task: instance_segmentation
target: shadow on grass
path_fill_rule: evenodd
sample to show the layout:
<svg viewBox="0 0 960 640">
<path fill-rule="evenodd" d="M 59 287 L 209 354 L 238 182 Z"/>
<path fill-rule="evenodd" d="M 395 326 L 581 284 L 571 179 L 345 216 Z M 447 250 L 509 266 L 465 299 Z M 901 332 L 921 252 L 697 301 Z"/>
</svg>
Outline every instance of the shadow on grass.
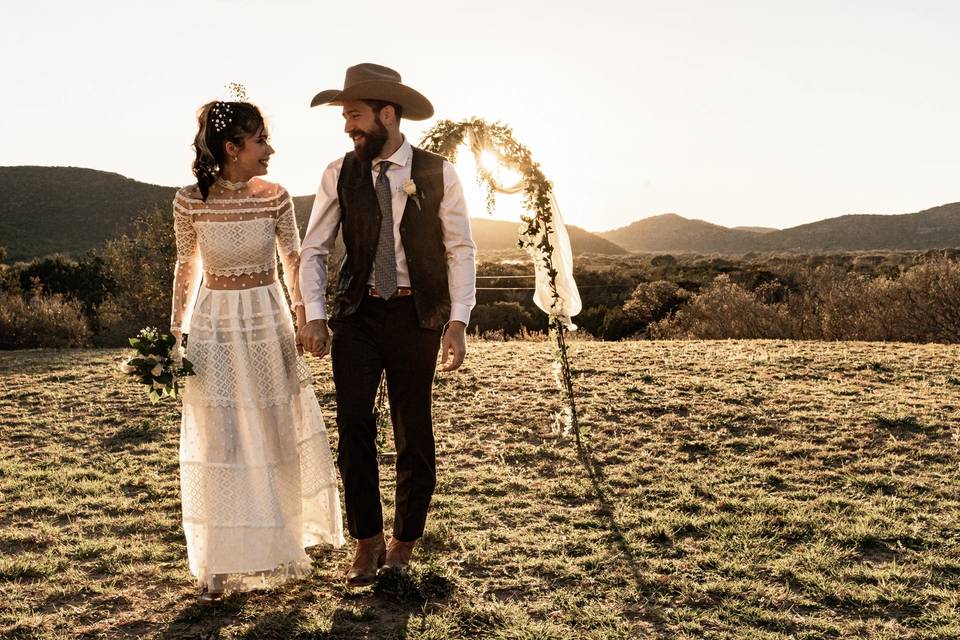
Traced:
<svg viewBox="0 0 960 640">
<path fill-rule="evenodd" d="M 220 630 L 238 623 L 241 619 L 254 621 L 238 638 L 246 639 L 361 640 L 405 640 L 410 616 L 423 611 L 431 603 L 448 598 L 455 589 L 454 581 L 430 567 L 409 574 L 393 573 L 384 575 L 372 589 L 345 592 L 329 620 L 329 631 L 324 620 L 307 610 L 317 598 L 309 597 L 296 598 L 256 616 L 246 609 L 250 594 L 233 594 L 216 606 L 188 605 L 160 637 L 164 640 L 181 640 L 197 638 L 220 638 Z"/>
<path fill-rule="evenodd" d="M 892 415 L 874 414 L 871 419 L 875 428 L 881 430 L 900 436 L 909 436 L 924 435 L 932 438 L 942 434 L 941 430 L 938 426 L 921 422 L 917 417 L 910 415 Z"/>
<path fill-rule="evenodd" d="M 162 440 L 165 435 L 164 428 L 159 423 L 143 420 L 137 423 L 129 423 L 121 425 L 113 434 L 103 440 L 103 446 L 112 453 L 129 447 Z"/>
<path fill-rule="evenodd" d="M 422 569 L 417 568 L 412 573 L 390 572 L 381 575 L 373 589 L 348 597 L 357 601 L 362 606 L 358 612 L 356 607 L 341 606 L 334 612 L 328 638 L 336 639 L 404 640 L 407 636 L 407 629 L 410 616 L 415 613 L 420 613 L 432 603 L 450 598 L 455 589 L 455 582 L 430 566 Z"/>
<path fill-rule="evenodd" d="M 235 594 L 228 597 L 221 603 L 209 606 L 192 603 L 184 608 L 180 613 L 167 627 L 159 637 L 163 640 L 184 640 L 188 638 L 219 638 L 219 630 L 235 622 L 241 611 L 246 598 L 246 594 Z"/>
<path fill-rule="evenodd" d="M 625 537 L 624 531 L 616 519 L 614 506 L 604 486 L 608 483 L 602 468 L 593 457 L 587 445 L 582 442 L 577 442 L 577 448 L 578 458 L 586 471 L 591 481 L 595 495 L 600 504 L 600 512 L 605 519 L 614 539 L 624 558 L 638 590 L 642 589 L 649 584 L 640 570 L 636 554 Z"/>
</svg>

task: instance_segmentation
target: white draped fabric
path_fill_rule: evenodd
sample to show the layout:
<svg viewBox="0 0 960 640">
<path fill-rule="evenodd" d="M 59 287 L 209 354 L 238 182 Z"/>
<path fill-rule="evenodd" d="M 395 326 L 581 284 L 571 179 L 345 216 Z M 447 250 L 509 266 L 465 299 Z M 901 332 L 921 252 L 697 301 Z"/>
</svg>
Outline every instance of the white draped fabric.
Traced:
<svg viewBox="0 0 960 640">
<path fill-rule="evenodd" d="M 534 301 L 540 309 L 549 314 L 561 318 L 568 330 L 576 330 L 571 318 L 582 311 L 582 304 L 579 292 L 573 276 L 573 256 L 568 234 L 555 198 L 551 192 L 550 201 L 553 222 L 548 237 L 550 244 L 554 249 L 552 260 L 553 266 L 556 271 L 555 282 L 558 296 L 556 300 L 550 286 L 550 278 L 546 266 L 535 248 L 530 250 L 534 259 L 536 278 L 536 290 L 534 296 Z M 541 226 L 540 233 L 545 233 Z"/>
<path fill-rule="evenodd" d="M 533 247 L 528 248 L 535 265 L 536 284 L 533 298 L 536 305 L 547 314 L 559 318 L 569 330 L 576 330 L 571 318 L 582 311 L 582 303 L 573 275 L 573 256 L 568 234 L 557 202 L 551 190 L 550 199 L 552 222 L 548 231 L 538 218 L 538 228 Z M 472 151 L 478 167 L 495 193 L 516 194 L 524 190 L 526 181 L 521 177 L 515 184 L 505 185 L 483 165 L 483 153 L 491 153 L 500 165 L 520 175 L 523 169 L 492 146 L 480 130 L 470 128 L 464 141 Z M 555 270 L 556 298 L 550 284 L 550 277 L 543 253 L 538 245 L 544 234 L 548 236 L 549 243 L 553 248 L 552 265 Z"/>
</svg>

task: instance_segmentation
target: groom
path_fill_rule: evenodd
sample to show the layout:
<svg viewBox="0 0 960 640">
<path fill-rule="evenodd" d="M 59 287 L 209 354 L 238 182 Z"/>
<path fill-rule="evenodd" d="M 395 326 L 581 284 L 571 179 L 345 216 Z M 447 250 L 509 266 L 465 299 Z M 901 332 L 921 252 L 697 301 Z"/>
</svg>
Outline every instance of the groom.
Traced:
<svg viewBox="0 0 960 640">
<path fill-rule="evenodd" d="M 434 439 L 431 414 L 432 388 L 439 349 L 443 371 L 457 370 L 466 354 L 465 331 L 475 299 L 475 251 L 461 185 L 452 165 L 441 157 L 413 147 L 400 132 L 400 119 L 425 120 L 433 115 L 433 106 L 424 96 L 402 83 L 398 72 L 376 64 L 361 64 L 348 68 L 343 88 L 318 92 L 310 105 L 341 105 L 346 131 L 355 149 L 325 168 L 302 246 L 300 279 L 307 320 L 297 339 L 311 354 L 322 357 L 331 350 L 339 435 L 338 464 L 343 482 L 349 533 L 359 541 L 346 584 L 357 587 L 374 583 L 379 569 L 406 570 L 417 539 L 421 537 L 436 480 Z M 381 374 L 385 372 L 396 447 L 396 489 L 393 534 L 388 544 L 384 540 L 374 413 L 375 397 Z M 340 228 L 347 253 L 340 268 L 329 326 L 325 301 L 328 258 Z"/>
</svg>

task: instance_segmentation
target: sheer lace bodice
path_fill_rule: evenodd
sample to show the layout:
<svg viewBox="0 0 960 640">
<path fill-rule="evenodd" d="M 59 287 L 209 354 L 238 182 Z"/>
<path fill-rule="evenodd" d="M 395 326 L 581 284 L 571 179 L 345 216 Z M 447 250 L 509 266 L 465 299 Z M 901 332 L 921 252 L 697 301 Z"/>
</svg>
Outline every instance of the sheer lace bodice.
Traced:
<svg viewBox="0 0 960 640">
<path fill-rule="evenodd" d="M 211 280 L 228 279 L 255 274 L 273 275 L 278 249 L 283 266 L 283 278 L 294 306 L 302 305 L 298 281 L 300 240 L 295 218 L 293 202 L 286 190 L 278 185 L 254 178 L 246 183 L 229 183 L 220 179 L 212 186 L 207 201 L 203 201 L 196 185 L 179 189 L 173 203 L 177 254 L 170 330 L 188 332 L 191 312 L 204 273 Z"/>
</svg>

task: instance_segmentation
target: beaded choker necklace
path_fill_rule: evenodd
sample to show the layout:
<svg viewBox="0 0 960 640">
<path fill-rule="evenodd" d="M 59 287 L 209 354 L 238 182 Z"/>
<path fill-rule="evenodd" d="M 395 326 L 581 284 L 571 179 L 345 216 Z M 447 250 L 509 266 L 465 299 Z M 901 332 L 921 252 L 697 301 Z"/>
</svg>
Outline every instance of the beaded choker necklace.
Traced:
<svg viewBox="0 0 960 640">
<path fill-rule="evenodd" d="M 215 183 L 219 186 L 225 189 L 233 191 L 237 191 L 242 189 L 248 186 L 248 181 L 244 181 L 232 182 L 225 179 L 221 177 L 218 177 Z"/>
</svg>

